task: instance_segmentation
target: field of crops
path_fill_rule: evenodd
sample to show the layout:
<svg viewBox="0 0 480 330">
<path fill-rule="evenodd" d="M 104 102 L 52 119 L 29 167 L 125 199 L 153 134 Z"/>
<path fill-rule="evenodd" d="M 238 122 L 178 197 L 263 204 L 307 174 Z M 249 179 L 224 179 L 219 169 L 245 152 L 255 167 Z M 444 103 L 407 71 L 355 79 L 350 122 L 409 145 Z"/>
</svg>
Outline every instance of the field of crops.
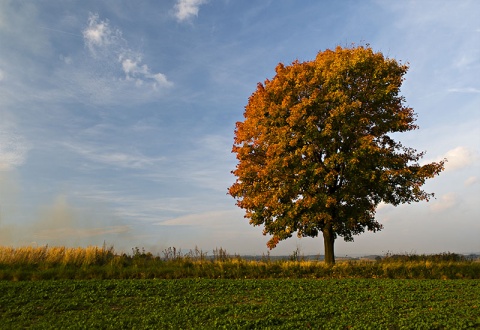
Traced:
<svg viewBox="0 0 480 330">
<path fill-rule="evenodd" d="M 268 328 L 331 329 L 464 329 L 480 327 L 480 280 L 404 280 L 370 279 L 315 280 L 297 279 L 234 280 L 222 279 L 182 279 L 178 280 L 120 280 L 26 281 L 20 282 L 0 281 L 0 317 L 2 328 L 61 328 L 65 329 L 92 328 L 117 329 L 127 328 L 156 329 Z"/>
<path fill-rule="evenodd" d="M 15 248 L 0 247 L 0 329 L 28 328 L 39 329 L 45 328 L 162 329 L 262 328 L 337 329 L 457 329 L 480 328 L 480 261 L 451 253 L 432 255 L 408 255 L 386 256 L 373 261 L 358 260 L 340 261 L 332 266 L 317 260 L 305 260 L 298 254 L 283 260 L 271 259 L 267 256 L 254 260 L 229 255 L 222 249 L 215 250 L 212 257 L 198 249 L 184 253 L 174 248 L 167 248 L 160 257 L 136 248 L 132 250 L 133 254 L 118 254 L 111 248 L 101 247 L 73 248 L 44 246 Z"/>
</svg>

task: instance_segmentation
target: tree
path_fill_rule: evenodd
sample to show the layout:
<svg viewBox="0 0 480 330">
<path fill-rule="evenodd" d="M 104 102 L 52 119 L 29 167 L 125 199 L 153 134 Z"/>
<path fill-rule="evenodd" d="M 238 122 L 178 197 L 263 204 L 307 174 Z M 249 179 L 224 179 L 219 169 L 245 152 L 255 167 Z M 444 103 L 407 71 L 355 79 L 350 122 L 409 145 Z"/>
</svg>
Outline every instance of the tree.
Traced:
<svg viewBox="0 0 480 330">
<path fill-rule="evenodd" d="M 245 120 L 236 124 L 233 152 L 239 161 L 233 173 L 237 180 L 229 189 L 229 194 L 235 198 L 239 207 L 245 210 L 245 215 L 253 226 L 264 225 L 263 235 L 273 235 L 266 245 L 271 249 L 296 232 L 299 237 L 315 237 L 322 233 L 324 238 L 325 262 L 334 264 L 334 242 L 339 235 L 346 241 L 353 241 L 353 237 L 367 230 L 375 232 L 383 228 L 375 219 L 376 206 L 381 202 L 396 205 L 427 200 L 434 195 L 420 189 L 427 179 L 439 174 L 444 169 L 444 161 L 422 165 L 418 164 L 424 153 L 406 147 L 393 139 L 391 133 L 414 130 L 416 117 L 412 108 L 404 105 L 405 99 L 399 94 L 408 66 L 374 52 L 368 45 L 319 52 L 314 61 L 294 62 L 288 66 L 277 64 L 275 78 L 258 84 L 256 91 L 250 97 L 244 113 Z"/>
</svg>

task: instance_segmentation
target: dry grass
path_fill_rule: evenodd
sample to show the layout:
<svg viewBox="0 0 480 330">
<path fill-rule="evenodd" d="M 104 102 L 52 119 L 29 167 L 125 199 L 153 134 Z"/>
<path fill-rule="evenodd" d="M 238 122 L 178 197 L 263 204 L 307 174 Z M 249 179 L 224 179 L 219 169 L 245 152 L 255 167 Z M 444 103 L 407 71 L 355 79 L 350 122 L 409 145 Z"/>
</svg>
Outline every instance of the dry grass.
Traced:
<svg viewBox="0 0 480 330">
<path fill-rule="evenodd" d="M 100 248 L 95 246 L 71 248 L 63 247 L 46 247 L 21 247 L 17 248 L 9 247 L 0 247 L 0 264 L 5 265 L 38 265 L 42 264 L 67 266 L 68 265 L 83 266 L 104 264 L 105 262 L 113 259 L 115 255 L 114 252 L 113 247 L 109 248 L 104 247 Z"/>
<path fill-rule="evenodd" d="M 0 247 L 0 280 L 63 279 L 97 279 L 114 278 L 118 279 L 143 278 L 252 278 L 260 279 L 277 278 L 382 278 L 409 279 L 480 279 L 480 262 L 466 259 L 461 256 L 453 254 L 443 254 L 428 256 L 405 255 L 401 256 L 389 256 L 376 260 L 340 260 L 333 266 L 317 260 L 304 260 L 300 258 L 285 260 L 271 260 L 267 257 L 260 260 L 247 260 L 237 256 L 231 256 L 222 249 L 215 249 L 212 257 L 207 257 L 207 253 L 197 249 L 184 254 L 174 248 L 168 248 L 163 253 L 163 257 L 153 255 L 143 249 L 132 249 L 132 254 L 116 254 L 113 248 L 91 246 L 84 248 L 46 247 Z"/>
</svg>

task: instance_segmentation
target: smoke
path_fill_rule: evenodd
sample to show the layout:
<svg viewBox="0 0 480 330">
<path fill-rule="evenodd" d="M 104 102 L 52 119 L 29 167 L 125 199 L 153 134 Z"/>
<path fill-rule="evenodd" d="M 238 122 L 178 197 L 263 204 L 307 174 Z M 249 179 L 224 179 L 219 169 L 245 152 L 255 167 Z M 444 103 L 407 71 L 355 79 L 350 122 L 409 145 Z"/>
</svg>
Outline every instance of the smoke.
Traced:
<svg viewBox="0 0 480 330">
<path fill-rule="evenodd" d="M 10 224 L 6 223 L 6 220 L 14 215 L 16 211 L 16 203 L 18 196 L 19 192 L 19 188 L 17 184 L 16 175 L 16 171 L 0 171 L 0 245 L 12 245 L 13 243 L 12 239 L 14 236 L 15 226 Z"/>
<path fill-rule="evenodd" d="M 145 246 L 146 237 L 155 238 L 158 233 L 154 233 L 150 230 L 142 230 L 129 224 L 104 201 L 78 197 L 75 193 L 62 192 L 52 196 L 50 200 L 44 200 L 31 207 L 29 205 L 33 203 L 31 199 L 26 204 L 18 170 L 11 169 L 6 171 L 0 171 L 0 246 L 54 246 L 77 247 L 113 245 L 117 251 L 128 252 L 134 247 L 144 247 L 150 251 L 157 251 L 158 253 L 167 247 L 165 242 L 159 241 L 157 246 L 151 245 Z"/>
<path fill-rule="evenodd" d="M 13 171 L 0 172 L 0 246 L 46 245 L 71 247 L 110 244 L 117 245 L 124 249 L 128 247 L 133 235 L 130 226 L 123 224 L 121 220 L 110 215 L 108 208 L 93 204 L 80 207 L 72 204 L 68 199 L 66 194 L 59 194 L 49 204 L 38 207 L 37 213 L 30 216 L 20 215 L 20 201 L 18 181 Z M 25 217 L 33 220 L 24 221 Z"/>
<path fill-rule="evenodd" d="M 61 194 L 56 197 L 51 205 L 40 208 L 38 220 L 32 225 L 32 239 L 38 244 L 46 244 L 64 246 L 74 246 L 101 245 L 105 242 L 117 241 L 120 237 L 123 240 L 128 239 L 130 232 L 130 227 L 108 218 L 105 211 L 99 210 L 100 206 L 78 207 L 74 206 L 68 202 L 66 195 Z"/>
</svg>

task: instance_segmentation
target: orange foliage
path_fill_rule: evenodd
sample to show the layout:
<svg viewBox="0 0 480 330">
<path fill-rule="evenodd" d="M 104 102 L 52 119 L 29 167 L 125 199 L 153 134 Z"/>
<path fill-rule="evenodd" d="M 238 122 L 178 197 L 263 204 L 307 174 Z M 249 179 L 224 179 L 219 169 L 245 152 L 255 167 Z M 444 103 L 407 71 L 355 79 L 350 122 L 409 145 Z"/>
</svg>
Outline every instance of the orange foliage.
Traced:
<svg viewBox="0 0 480 330">
<path fill-rule="evenodd" d="M 300 236 L 316 236 L 321 232 L 335 238 L 340 235 L 346 240 L 353 240 L 353 236 L 367 230 L 375 231 L 383 228 L 375 219 L 375 208 L 381 201 L 395 205 L 427 199 L 433 195 L 420 190 L 426 179 L 438 174 L 443 170 L 443 161 L 420 166 L 418 162 L 424 155 L 390 138 L 390 133 L 410 131 L 417 128 L 413 109 L 404 105 L 404 98 L 398 94 L 408 66 L 375 52 L 369 47 L 360 46 L 319 52 L 315 60 L 303 62 L 296 61 L 288 66 L 277 64 L 275 78 L 258 84 L 256 91 L 250 97 L 244 113 L 245 120 L 236 124 L 233 150 L 239 162 L 233 173 L 238 179 L 229 189 L 229 194 L 237 199 L 237 205 L 245 210 L 251 224 L 264 226 L 264 233 L 274 235 L 267 245 L 272 249 L 281 240 L 288 238 L 295 232 Z"/>
</svg>

